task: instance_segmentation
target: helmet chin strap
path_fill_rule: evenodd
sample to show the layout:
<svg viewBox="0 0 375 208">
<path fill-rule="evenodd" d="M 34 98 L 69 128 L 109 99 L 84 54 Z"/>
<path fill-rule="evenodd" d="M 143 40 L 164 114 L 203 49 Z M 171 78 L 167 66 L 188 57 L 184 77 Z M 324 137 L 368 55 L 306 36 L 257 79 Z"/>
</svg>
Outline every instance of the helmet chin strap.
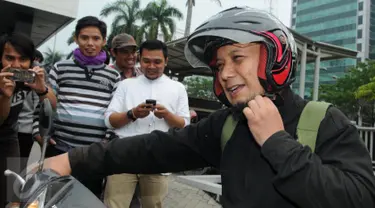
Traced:
<svg viewBox="0 0 375 208">
<path fill-rule="evenodd" d="M 273 93 L 269 92 L 265 92 L 263 96 L 263 97 L 267 97 L 272 100 L 274 104 L 278 107 L 283 106 L 284 102 L 284 97 L 283 99 L 282 93 L 284 89 L 279 92 Z"/>
<path fill-rule="evenodd" d="M 275 93 L 265 92 L 263 96 L 263 97 L 267 97 L 272 100 L 274 100 L 272 101 L 276 100 L 276 94 Z"/>
</svg>

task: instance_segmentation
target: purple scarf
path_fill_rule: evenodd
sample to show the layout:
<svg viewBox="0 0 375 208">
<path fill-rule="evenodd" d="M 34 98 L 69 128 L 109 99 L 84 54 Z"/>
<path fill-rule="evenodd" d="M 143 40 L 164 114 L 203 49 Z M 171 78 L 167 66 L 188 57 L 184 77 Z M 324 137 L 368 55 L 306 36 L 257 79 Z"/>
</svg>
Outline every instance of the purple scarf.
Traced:
<svg viewBox="0 0 375 208">
<path fill-rule="evenodd" d="M 80 48 L 76 48 L 73 52 L 74 57 L 76 61 L 77 61 L 81 64 L 85 66 L 90 65 L 100 65 L 104 63 L 107 58 L 107 57 L 106 53 L 102 50 L 97 56 L 93 57 L 89 57 L 84 55 L 79 49 Z"/>
</svg>

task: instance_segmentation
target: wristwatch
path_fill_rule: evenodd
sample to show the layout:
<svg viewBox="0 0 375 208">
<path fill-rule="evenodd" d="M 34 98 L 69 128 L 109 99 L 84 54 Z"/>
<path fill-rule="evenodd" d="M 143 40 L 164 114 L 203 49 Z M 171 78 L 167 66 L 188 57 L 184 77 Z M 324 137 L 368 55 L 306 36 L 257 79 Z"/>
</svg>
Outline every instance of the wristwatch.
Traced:
<svg viewBox="0 0 375 208">
<path fill-rule="evenodd" d="M 132 109 L 131 108 L 128 112 L 127 110 L 127 118 L 131 119 L 133 121 L 137 120 L 136 119 L 136 118 L 133 113 Z"/>
<path fill-rule="evenodd" d="M 46 89 L 44 92 L 40 93 L 36 93 L 39 97 L 40 95 L 40 97 L 45 95 L 48 94 L 49 88 L 46 86 L 45 85 Z"/>
</svg>

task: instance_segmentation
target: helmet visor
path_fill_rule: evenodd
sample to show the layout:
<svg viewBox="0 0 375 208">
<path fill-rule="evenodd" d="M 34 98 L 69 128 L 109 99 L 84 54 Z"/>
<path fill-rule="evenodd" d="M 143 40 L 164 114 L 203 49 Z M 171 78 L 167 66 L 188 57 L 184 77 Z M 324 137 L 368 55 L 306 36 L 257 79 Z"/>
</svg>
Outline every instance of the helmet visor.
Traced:
<svg viewBox="0 0 375 208">
<path fill-rule="evenodd" d="M 218 48 L 222 46 L 234 43 L 245 43 L 260 42 L 265 40 L 262 36 L 252 33 L 249 31 L 245 31 L 229 29 L 216 29 L 214 30 L 209 30 L 197 33 L 192 35 L 188 40 L 186 44 L 184 49 L 185 57 L 192 67 L 197 68 L 205 68 L 209 67 L 210 60 Z"/>
</svg>

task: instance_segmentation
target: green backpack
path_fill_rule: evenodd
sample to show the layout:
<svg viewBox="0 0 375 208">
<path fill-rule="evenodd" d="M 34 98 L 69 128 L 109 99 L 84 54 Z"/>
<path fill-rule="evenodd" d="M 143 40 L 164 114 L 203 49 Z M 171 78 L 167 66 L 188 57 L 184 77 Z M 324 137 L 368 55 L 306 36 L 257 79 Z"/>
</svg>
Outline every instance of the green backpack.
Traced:
<svg viewBox="0 0 375 208">
<path fill-rule="evenodd" d="M 315 145 L 317 137 L 319 127 L 321 122 L 324 118 L 327 110 L 331 105 L 330 103 L 317 101 L 309 101 L 304 108 L 300 117 L 297 127 L 297 132 L 298 140 L 301 144 L 309 146 L 313 153 L 315 150 Z M 223 152 L 225 146 L 227 142 L 231 137 L 238 122 L 233 119 L 232 115 L 229 115 L 226 119 L 222 130 L 221 139 L 221 147 Z"/>
</svg>

